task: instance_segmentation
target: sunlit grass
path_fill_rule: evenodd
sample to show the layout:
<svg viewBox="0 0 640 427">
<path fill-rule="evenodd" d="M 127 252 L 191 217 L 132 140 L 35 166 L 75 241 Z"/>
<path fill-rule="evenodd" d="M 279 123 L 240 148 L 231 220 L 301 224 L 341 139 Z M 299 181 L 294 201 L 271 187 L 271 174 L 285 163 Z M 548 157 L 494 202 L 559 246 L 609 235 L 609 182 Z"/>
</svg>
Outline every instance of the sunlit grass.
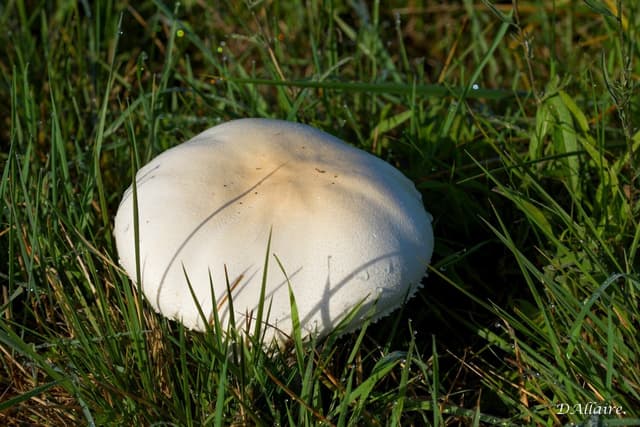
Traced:
<svg viewBox="0 0 640 427">
<path fill-rule="evenodd" d="M 374 2 L 228 2 L 212 7 L 188 0 L 177 6 L 163 1 L 123 2 L 9 2 L 0 8 L 0 92 L 6 101 L 0 104 L 0 161 L 2 165 L 0 227 L 0 425 L 148 425 L 159 422 L 181 425 L 553 425 L 640 425 L 640 280 L 638 272 L 640 237 L 638 98 L 638 6 L 635 1 L 591 0 L 583 2 L 521 1 L 513 4 L 424 2 L 393 6 Z M 192 332 L 155 314 L 119 266 L 112 236 L 112 219 L 122 194 L 138 168 L 159 153 L 220 122 L 250 116 L 289 119 L 314 125 L 390 162 L 415 182 L 433 216 L 436 239 L 434 261 L 422 290 L 397 313 L 352 333 L 305 341 L 297 329 L 288 348 L 256 346 L 262 331 L 243 338 L 215 323 L 205 334 Z M 621 409 L 607 415 L 563 410 L 563 405 L 586 405 Z M 278 260 L 267 256 L 268 268 L 278 268 Z M 295 295 L 291 295 L 292 319 L 296 318 Z"/>
</svg>

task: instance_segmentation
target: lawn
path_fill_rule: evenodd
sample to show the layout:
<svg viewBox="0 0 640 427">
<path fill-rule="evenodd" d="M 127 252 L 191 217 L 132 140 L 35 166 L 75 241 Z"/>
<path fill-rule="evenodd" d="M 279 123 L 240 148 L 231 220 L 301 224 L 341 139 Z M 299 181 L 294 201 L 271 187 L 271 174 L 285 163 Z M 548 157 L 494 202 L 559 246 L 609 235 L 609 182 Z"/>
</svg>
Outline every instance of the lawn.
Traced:
<svg viewBox="0 0 640 427">
<path fill-rule="evenodd" d="M 403 426 L 640 425 L 640 93 L 640 4 L 634 0 L 437 1 L 219 1 L 7 1 L 0 3 L 0 198 L 0 425 L 260 425 Z M 221 122 L 244 117 L 278 118 L 313 125 L 389 162 L 414 182 L 434 219 L 435 249 L 429 272 L 418 294 L 390 316 L 348 334 L 292 342 L 288 348 L 262 348 L 256 338 L 214 328 L 206 333 L 194 332 L 155 313 L 119 265 L 113 234 L 113 219 L 124 190 L 131 184 L 136 170 L 158 154 Z"/>
</svg>

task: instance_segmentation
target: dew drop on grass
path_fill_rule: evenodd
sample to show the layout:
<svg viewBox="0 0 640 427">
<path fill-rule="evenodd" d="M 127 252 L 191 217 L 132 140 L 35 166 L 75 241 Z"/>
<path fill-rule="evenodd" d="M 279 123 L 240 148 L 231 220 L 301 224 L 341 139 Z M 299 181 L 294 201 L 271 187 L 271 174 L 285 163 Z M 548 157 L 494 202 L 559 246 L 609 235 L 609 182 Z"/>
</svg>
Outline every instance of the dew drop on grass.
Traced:
<svg viewBox="0 0 640 427">
<path fill-rule="evenodd" d="M 474 90 L 478 90 L 480 88 L 479 85 L 474 83 L 472 86 L 473 91 Z"/>
</svg>

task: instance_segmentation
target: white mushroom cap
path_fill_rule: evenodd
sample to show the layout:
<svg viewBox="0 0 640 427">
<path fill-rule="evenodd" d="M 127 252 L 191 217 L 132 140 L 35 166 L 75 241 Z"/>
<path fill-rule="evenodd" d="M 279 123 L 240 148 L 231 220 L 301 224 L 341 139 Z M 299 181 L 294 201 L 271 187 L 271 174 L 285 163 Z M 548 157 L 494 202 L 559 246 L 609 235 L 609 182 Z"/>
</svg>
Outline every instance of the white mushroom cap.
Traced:
<svg viewBox="0 0 640 427">
<path fill-rule="evenodd" d="M 236 326 L 242 328 L 247 322 L 246 315 L 257 315 L 266 250 L 271 229 L 272 233 L 266 289 L 265 311 L 271 305 L 266 331 L 266 343 L 274 337 L 281 341 L 291 336 L 292 328 L 289 292 L 286 278 L 273 256 L 280 260 L 289 279 L 296 301 L 303 333 L 329 334 L 352 309 L 362 302 L 361 310 L 350 326 L 357 329 L 374 303 L 374 320 L 397 308 L 416 291 L 430 261 L 433 248 L 431 217 L 424 209 L 420 194 L 409 180 L 389 164 L 330 135 L 309 126 L 283 121 L 263 119 L 241 119 L 218 125 L 161 154 L 139 170 L 136 176 L 139 214 L 139 246 L 142 289 L 154 309 L 192 329 L 204 330 L 205 326 L 185 279 L 185 271 L 205 315 L 212 319 L 211 276 L 221 325 L 225 330 L 230 319 L 224 267 L 228 270 Z M 133 196 L 130 187 L 124 194 L 115 219 L 115 236 L 120 262 L 131 278 L 136 279 Z"/>
</svg>

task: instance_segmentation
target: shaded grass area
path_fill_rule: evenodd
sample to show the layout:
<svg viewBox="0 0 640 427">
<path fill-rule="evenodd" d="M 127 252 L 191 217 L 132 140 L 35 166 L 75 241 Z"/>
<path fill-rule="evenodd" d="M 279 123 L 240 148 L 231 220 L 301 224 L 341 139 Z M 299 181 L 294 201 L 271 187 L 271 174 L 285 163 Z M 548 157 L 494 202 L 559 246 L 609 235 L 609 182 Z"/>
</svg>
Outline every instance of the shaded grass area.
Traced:
<svg viewBox="0 0 640 427">
<path fill-rule="evenodd" d="M 0 143 L 2 164 L 0 234 L 0 421 L 4 424 L 148 425 L 158 421 L 182 425 L 479 425 L 640 424 L 639 186 L 638 80 L 638 4 L 608 0 L 500 3 L 463 1 L 444 5 L 429 1 L 398 4 L 311 1 L 301 2 L 220 3 L 214 7 L 193 0 L 176 5 L 165 2 L 9 2 L 0 8 L 0 94 Z M 118 265 L 111 229 L 113 214 L 136 169 L 158 153 L 221 121 L 248 116 L 281 118 L 311 124 L 385 159 L 414 180 L 434 218 L 436 243 L 433 266 L 421 292 L 400 311 L 355 333 L 305 343 L 297 336 L 289 349 L 263 351 L 248 338 L 226 339 L 219 327 L 204 334 L 190 332 L 154 314 Z M 617 408 L 610 415 L 587 410 L 590 401 L 600 408 Z"/>
</svg>

